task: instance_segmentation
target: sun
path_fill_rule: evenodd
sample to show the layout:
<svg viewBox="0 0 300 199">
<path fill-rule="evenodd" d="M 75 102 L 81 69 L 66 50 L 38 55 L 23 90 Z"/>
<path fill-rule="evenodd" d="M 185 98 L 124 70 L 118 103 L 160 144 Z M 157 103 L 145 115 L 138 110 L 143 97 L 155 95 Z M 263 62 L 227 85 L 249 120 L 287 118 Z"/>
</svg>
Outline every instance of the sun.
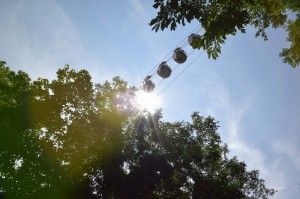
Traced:
<svg viewBox="0 0 300 199">
<path fill-rule="evenodd" d="M 157 95 L 154 93 L 153 92 L 149 93 L 142 91 L 138 91 L 136 94 L 136 101 L 138 108 L 142 110 L 146 110 L 150 112 L 151 113 L 155 113 L 155 111 L 161 107 L 161 100 L 158 95 Z"/>
</svg>

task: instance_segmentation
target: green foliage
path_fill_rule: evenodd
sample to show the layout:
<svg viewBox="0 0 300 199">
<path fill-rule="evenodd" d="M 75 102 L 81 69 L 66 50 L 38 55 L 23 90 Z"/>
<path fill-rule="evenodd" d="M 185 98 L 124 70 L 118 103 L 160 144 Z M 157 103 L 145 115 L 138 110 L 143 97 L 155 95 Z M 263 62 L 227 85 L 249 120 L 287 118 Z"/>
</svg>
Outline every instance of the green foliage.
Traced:
<svg viewBox="0 0 300 199">
<path fill-rule="evenodd" d="M 199 48 L 202 47 L 207 53 L 209 58 L 216 59 L 221 52 L 221 46 L 225 41 L 228 35 L 235 35 L 237 31 L 246 32 L 246 26 L 251 25 L 257 28 L 256 37 L 260 36 L 265 40 L 267 40 L 267 35 L 265 31 L 268 27 L 278 28 L 279 27 L 284 27 L 287 21 L 286 9 L 299 13 L 300 7 L 298 1 L 286 0 L 210 0 L 206 1 L 200 0 L 154 0 L 153 7 L 159 10 L 156 17 L 150 21 L 150 26 L 154 26 L 152 29 L 156 31 L 168 28 L 175 30 L 178 24 L 182 24 L 184 26 L 186 22 L 190 23 L 193 19 L 199 21 L 202 27 L 205 31 L 202 37 L 203 40 L 201 46 L 199 43 Z M 295 30 L 296 22 L 294 25 L 290 25 L 288 29 L 289 35 L 288 41 L 292 42 L 292 46 L 288 49 L 284 49 L 283 53 L 280 55 L 284 57 L 284 62 L 288 63 L 293 67 L 299 66 L 299 51 L 295 50 L 299 44 L 299 40 L 294 39 L 294 35 L 299 33 Z"/>
<path fill-rule="evenodd" d="M 227 146 L 223 144 L 217 132 L 218 126 L 212 117 L 205 118 L 196 113 L 192 114 L 192 122 L 162 122 L 160 111 L 153 115 L 146 112 L 138 112 L 128 103 L 132 100 L 134 88 L 129 87 L 126 82 L 118 77 L 109 82 L 94 85 L 88 72 L 84 70 L 76 71 L 71 69 L 67 66 L 57 71 L 57 78 L 50 82 L 46 79 L 41 78 L 32 82 L 24 72 L 15 73 L 5 66 L 5 62 L 1 62 L 0 75 L 1 86 L 0 115 L 1 142 L 0 147 L 0 197 L 7 199 L 14 198 L 144 198 L 263 198 L 274 194 L 274 190 L 266 188 L 263 180 L 259 178 L 259 171 L 246 171 L 246 163 L 238 161 L 236 157 L 229 159 Z M 132 112 L 125 111 L 125 107 L 129 108 Z"/>
<path fill-rule="evenodd" d="M 300 5 L 300 1 L 294 0 L 283 0 L 283 2 L 287 7 L 288 9 L 294 12 L 298 12 L 299 14 Z"/>
<path fill-rule="evenodd" d="M 89 73 L 84 70 L 77 72 L 67 66 L 57 72 L 57 79 L 50 82 L 46 79 L 40 78 L 32 83 L 26 73 L 19 71 L 17 74 L 5 66 L 5 62 L 1 62 L 0 75 L 0 134 L 2 142 L 0 146 L 0 177 L 0 194 L 2 191 L 5 198 L 66 198 L 72 192 L 85 181 L 89 180 L 90 172 L 93 172 L 93 165 L 101 165 L 101 162 L 106 162 L 117 153 L 122 135 L 122 125 L 128 117 L 118 114 L 113 103 L 112 96 L 119 91 L 128 90 L 127 83 L 117 77 L 113 79 L 112 83 L 107 82 L 93 86 Z"/>
<path fill-rule="evenodd" d="M 291 46 L 288 48 L 284 48 L 280 54 L 281 57 L 283 57 L 283 61 L 291 65 L 291 67 L 296 68 L 300 63 L 300 14 L 299 16 L 296 20 L 292 21 L 293 20 L 290 21 L 287 29 L 289 33 L 287 40 L 287 41 L 291 43 Z"/>
</svg>

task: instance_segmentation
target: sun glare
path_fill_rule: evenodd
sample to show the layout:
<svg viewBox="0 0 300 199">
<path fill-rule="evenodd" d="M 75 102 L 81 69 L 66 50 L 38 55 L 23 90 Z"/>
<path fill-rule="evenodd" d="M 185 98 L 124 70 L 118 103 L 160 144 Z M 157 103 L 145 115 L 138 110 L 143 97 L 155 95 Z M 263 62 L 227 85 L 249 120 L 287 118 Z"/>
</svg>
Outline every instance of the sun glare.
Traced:
<svg viewBox="0 0 300 199">
<path fill-rule="evenodd" d="M 137 104 L 140 109 L 149 111 L 150 113 L 154 113 L 159 107 L 160 109 L 161 103 L 161 99 L 154 93 L 149 93 L 141 91 L 138 91 L 136 95 L 136 100 Z"/>
</svg>

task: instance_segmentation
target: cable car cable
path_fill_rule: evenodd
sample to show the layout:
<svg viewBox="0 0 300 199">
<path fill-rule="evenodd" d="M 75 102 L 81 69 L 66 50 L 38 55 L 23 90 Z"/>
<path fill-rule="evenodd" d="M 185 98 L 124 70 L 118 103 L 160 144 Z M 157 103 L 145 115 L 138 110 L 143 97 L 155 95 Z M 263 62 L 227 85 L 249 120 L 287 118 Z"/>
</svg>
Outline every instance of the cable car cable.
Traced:
<svg viewBox="0 0 300 199">
<path fill-rule="evenodd" d="M 184 63 L 189 55 L 196 49 L 192 47 L 193 49 L 194 50 L 187 55 L 185 51 L 181 48 L 184 48 L 188 43 L 191 44 L 189 40 L 190 40 L 191 35 L 195 34 L 193 32 L 199 32 L 199 34 L 202 30 L 202 28 L 199 28 L 199 30 L 197 30 L 200 25 L 200 24 L 195 28 L 194 28 L 192 32 L 181 41 L 173 50 L 169 52 L 157 67 L 157 65 L 150 70 L 147 75 L 143 80 L 139 82 L 138 86 L 141 86 L 142 90 L 146 90 L 146 92 L 152 92 L 155 87 L 155 85 L 153 81 L 151 81 L 151 78 L 155 77 L 157 75 L 163 78 L 163 79 L 161 79 L 157 86 L 161 84 L 163 80 L 169 77 L 172 71 L 172 70 L 166 63 L 172 59 L 173 58 L 175 62 L 177 62 L 178 63 L 174 69 L 175 71 L 179 65 L 180 64 Z M 172 83 L 178 78 L 178 76 L 182 74 L 195 60 L 193 60 L 189 65 L 166 86 L 160 93 L 161 93 Z M 163 61 L 172 53 L 173 51 L 173 56 L 171 56 L 166 60 L 168 61 Z M 158 67 L 158 68 L 155 73 L 154 69 Z M 197 59 L 203 52 L 196 58 Z M 185 42 L 183 44 L 183 41 L 187 41 Z M 181 47 L 177 47 L 180 46 L 181 44 Z"/>
<path fill-rule="evenodd" d="M 172 70 L 173 73 L 181 64 L 178 63 Z M 194 51 L 195 53 L 195 50 L 192 50 L 187 56 L 189 57 Z M 161 79 L 157 85 L 158 86 L 161 84 L 164 79 Z"/>
<path fill-rule="evenodd" d="M 155 65 L 146 75 L 147 76 L 151 74 L 151 72 L 153 76 L 155 72 L 152 73 L 152 71 L 153 71 L 158 67 L 161 62 L 165 60 L 178 46 L 180 46 L 181 43 L 185 41 L 187 41 L 184 44 L 185 47 L 188 42 L 187 39 L 190 35 L 192 33 L 201 26 L 199 25 L 201 24 L 198 25 L 193 29 L 189 35 L 185 37 L 182 41 L 180 41 L 176 47 L 172 50 L 163 58 L 159 64 Z M 167 62 L 171 60 L 172 59 L 171 55 Z M 139 83 L 140 85 L 143 80 L 140 82 Z M 201 27 L 200 30 L 198 31 L 201 31 Z M 197 30 L 196 32 L 198 32 Z"/>
<path fill-rule="evenodd" d="M 203 53 L 205 51 L 202 51 L 195 59 L 182 70 L 174 79 L 161 90 L 157 95 L 158 96 L 162 94 L 176 79 L 184 72 L 199 58 Z"/>
</svg>

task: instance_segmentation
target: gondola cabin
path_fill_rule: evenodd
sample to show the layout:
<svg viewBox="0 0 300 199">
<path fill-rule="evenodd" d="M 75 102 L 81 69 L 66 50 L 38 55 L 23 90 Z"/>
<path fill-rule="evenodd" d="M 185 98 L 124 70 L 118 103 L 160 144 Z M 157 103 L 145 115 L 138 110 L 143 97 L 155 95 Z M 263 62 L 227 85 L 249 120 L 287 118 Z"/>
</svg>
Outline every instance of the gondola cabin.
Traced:
<svg viewBox="0 0 300 199">
<path fill-rule="evenodd" d="M 171 75 L 172 69 L 167 65 L 166 61 L 163 61 L 159 66 L 157 70 L 157 74 L 162 78 L 167 78 Z"/>
<path fill-rule="evenodd" d="M 147 76 L 144 80 L 141 85 L 141 89 L 145 92 L 149 93 L 153 92 L 154 88 L 155 88 L 155 84 L 150 80 L 151 76 Z"/>
<path fill-rule="evenodd" d="M 188 37 L 188 42 L 189 44 L 193 49 L 198 48 L 199 44 L 201 41 L 201 36 L 197 34 L 193 33 Z"/>
<path fill-rule="evenodd" d="M 178 47 L 178 48 L 175 49 L 173 55 L 173 57 L 174 61 L 180 64 L 184 63 L 186 61 L 187 57 L 187 55 L 185 51 Z"/>
</svg>

